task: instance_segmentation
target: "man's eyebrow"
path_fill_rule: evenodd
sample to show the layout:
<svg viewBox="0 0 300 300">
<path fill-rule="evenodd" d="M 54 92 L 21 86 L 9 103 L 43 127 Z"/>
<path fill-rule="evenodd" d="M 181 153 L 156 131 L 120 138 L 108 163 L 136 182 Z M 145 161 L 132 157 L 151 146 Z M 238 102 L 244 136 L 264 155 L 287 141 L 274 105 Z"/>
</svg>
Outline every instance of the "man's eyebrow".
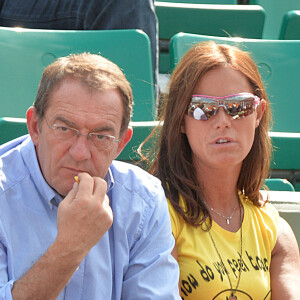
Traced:
<svg viewBox="0 0 300 300">
<path fill-rule="evenodd" d="M 115 129 L 113 126 L 107 125 L 101 125 L 92 129 L 90 132 L 108 132 L 112 134 L 115 134 Z M 55 122 L 59 121 L 64 123 L 68 126 L 76 129 L 78 128 L 77 124 L 70 120 L 62 116 L 57 116 L 54 122 Z"/>
<path fill-rule="evenodd" d="M 93 129 L 92 132 L 103 132 L 101 131 L 109 132 L 115 134 L 115 128 L 111 126 L 107 125 L 102 125 L 104 126 L 99 126 Z"/>
<path fill-rule="evenodd" d="M 66 118 L 62 116 L 57 116 L 54 121 L 55 122 L 59 121 L 64 123 L 69 126 L 72 127 L 76 128 L 77 127 L 76 123 L 73 122 Z"/>
</svg>

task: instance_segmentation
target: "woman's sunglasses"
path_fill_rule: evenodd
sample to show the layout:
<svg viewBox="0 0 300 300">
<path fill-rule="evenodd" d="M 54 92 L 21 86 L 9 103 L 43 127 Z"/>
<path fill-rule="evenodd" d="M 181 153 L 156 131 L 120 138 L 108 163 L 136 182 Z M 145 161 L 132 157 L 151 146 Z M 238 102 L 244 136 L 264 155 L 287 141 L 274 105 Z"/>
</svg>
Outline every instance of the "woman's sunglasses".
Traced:
<svg viewBox="0 0 300 300">
<path fill-rule="evenodd" d="M 197 120 L 201 120 L 206 121 L 212 116 L 216 116 L 219 107 L 223 107 L 226 113 L 234 119 L 238 119 L 243 118 L 251 114 L 255 111 L 261 100 L 259 97 L 250 93 L 239 93 L 222 97 L 218 97 L 203 95 L 192 95 L 191 101 L 188 108 L 188 116 L 189 116 Z"/>
</svg>

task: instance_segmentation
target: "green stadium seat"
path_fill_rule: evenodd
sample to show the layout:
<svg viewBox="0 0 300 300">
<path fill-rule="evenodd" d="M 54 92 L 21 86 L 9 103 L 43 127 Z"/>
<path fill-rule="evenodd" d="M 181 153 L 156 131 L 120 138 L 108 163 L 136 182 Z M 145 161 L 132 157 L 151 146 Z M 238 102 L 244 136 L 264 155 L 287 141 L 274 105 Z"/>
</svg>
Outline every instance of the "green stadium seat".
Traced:
<svg viewBox="0 0 300 300">
<path fill-rule="evenodd" d="M 182 32 L 226 37 L 229 36 L 235 36 L 247 38 L 261 38 L 263 30 L 265 15 L 264 10 L 261 6 L 239 5 L 195 4 L 160 2 L 155 2 L 156 13 L 158 18 L 159 24 L 160 54 L 159 72 L 165 74 L 170 72 L 169 51 L 168 45 L 171 37 L 177 33 Z"/>
<path fill-rule="evenodd" d="M 58 57 L 65 56 L 72 53 L 90 52 L 96 54 L 100 54 L 117 64 L 124 72 L 132 87 L 135 101 L 133 121 L 150 121 L 155 119 L 155 101 L 153 75 L 150 41 L 147 35 L 143 32 L 139 30 L 92 30 L 86 31 L 82 30 L 78 31 L 72 30 L 46 30 L 11 28 L 0 27 L 0 88 L 1 92 L 0 96 L 1 106 L 0 116 L 7 117 L 25 117 L 27 108 L 34 102 L 39 82 L 44 68 Z"/>
<path fill-rule="evenodd" d="M 264 29 L 263 34 L 263 38 L 268 39 L 278 39 L 279 37 L 282 20 L 284 16 L 288 11 L 292 10 L 296 10 L 300 9 L 300 0 L 249 0 L 249 4 L 254 5 L 258 5 L 262 6 L 265 10 L 266 16 Z"/>
<path fill-rule="evenodd" d="M 268 178 L 267 180 L 266 178 L 265 184 L 268 188 L 269 190 L 280 191 L 295 191 L 295 189 L 294 187 L 288 180 L 279 178 Z"/>
<path fill-rule="evenodd" d="M 195 43 L 203 41 L 213 40 L 219 43 L 227 43 L 235 45 L 251 53 L 254 60 L 257 64 L 264 82 L 271 105 L 273 114 L 273 126 L 272 131 L 279 132 L 300 133 L 300 124 L 299 119 L 300 103 L 299 99 L 300 91 L 299 79 L 300 61 L 299 57 L 300 49 L 300 40 L 274 40 L 252 39 L 232 38 L 209 36 L 191 34 L 179 33 L 172 38 L 170 46 L 171 67 L 174 67 L 187 50 Z"/>
<path fill-rule="evenodd" d="M 288 40 L 300 40 L 300 10 L 294 10 L 287 12 L 284 16 L 282 23 L 279 39 Z"/>
</svg>

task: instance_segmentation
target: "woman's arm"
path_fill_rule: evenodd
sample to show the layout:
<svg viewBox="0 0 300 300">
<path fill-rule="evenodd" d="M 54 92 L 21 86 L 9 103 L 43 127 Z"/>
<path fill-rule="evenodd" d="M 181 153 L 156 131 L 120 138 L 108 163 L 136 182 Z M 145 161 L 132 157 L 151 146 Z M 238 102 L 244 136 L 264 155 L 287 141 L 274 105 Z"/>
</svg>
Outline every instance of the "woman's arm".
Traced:
<svg viewBox="0 0 300 300">
<path fill-rule="evenodd" d="M 291 300 L 299 299 L 300 277 L 300 267 L 299 248 L 294 234 L 290 226 L 284 219 L 280 218 L 279 222 L 277 240 L 274 248 L 272 252 L 270 269 L 271 283 L 271 290 L 272 300 L 290 299 Z"/>
</svg>

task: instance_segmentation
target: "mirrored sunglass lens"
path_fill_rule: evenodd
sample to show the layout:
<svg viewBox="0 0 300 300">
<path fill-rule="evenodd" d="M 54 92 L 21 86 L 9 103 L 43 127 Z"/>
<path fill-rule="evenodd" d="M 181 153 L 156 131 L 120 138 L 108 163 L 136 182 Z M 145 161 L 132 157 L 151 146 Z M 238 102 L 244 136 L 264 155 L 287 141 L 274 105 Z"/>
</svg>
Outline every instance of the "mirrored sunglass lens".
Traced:
<svg viewBox="0 0 300 300">
<path fill-rule="evenodd" d="M 248 99 L 244 101 L 227 101 L 224 103 L 226 107 L 228 114 L 232 115 L 230 116 L 235 116 L 236 118 L 240 118 L 245 117 L 253 113 L 254 109 L 254 99 Z"/>
<path fill-rule="evenodd" d="M 207 120 L 213 115 L 214 115 L 218 107 L 214 103 L 210 102 L 198 101 L 200 102 L 195 103 L 190 105 L 188 112 L 188 114 L 191 118 L 192 117 L 197 120 Z"/>
</svg>

